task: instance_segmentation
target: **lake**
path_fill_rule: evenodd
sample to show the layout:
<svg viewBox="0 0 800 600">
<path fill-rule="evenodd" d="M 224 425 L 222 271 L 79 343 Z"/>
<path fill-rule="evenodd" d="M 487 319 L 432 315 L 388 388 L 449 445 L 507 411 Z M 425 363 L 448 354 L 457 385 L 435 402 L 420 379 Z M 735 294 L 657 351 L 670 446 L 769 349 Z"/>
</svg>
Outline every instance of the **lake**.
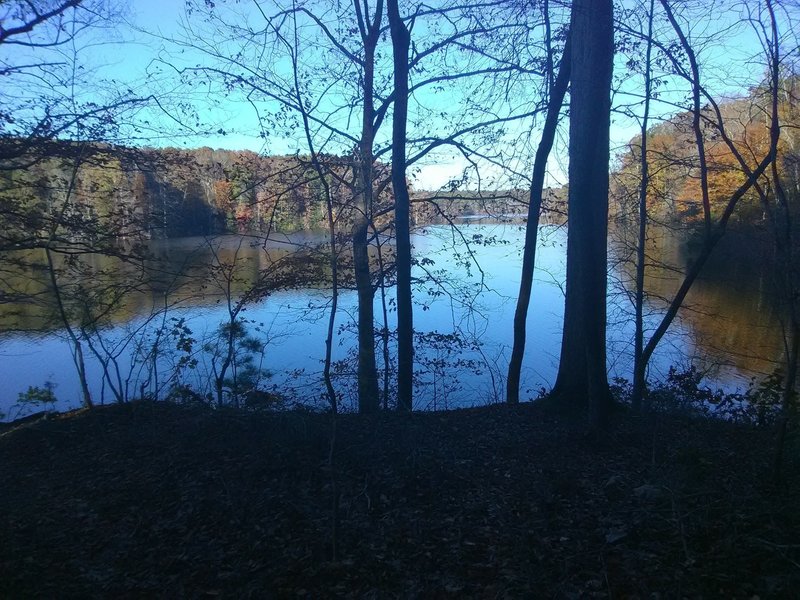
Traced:
<svg viewBox="0 0 800 600">
<path fill-rule="evenodd" d="M 131 399 L 142 392 L 161 397 L 176 383 L 206 394 L 219 359 L 215 354 L 220 325 L 229 319 L 228 298 L 235 302 L 267 268 L 322 239 L 319 235 L 304 233 L 253 244 L 254 239 L 232 236 L 151 241 L 152 260 L 144 282 L 113 307 L 91 342 L 100 355 L 115 357 L 105 365 L 111 379 L 104 379 L 102 362 L 83 344 L 93 399 L 100 404 L 114 401 L 112 383 Z M 458 233 L 446 226 L 430 226 L 415 232 L 412 242 L 418 264 L 414 269 L 415 328 L 418 332 L 416 409 L 439 409 L 502 402 L 525 229 L 518 223 L 487 223 L 474 220 L 460 224 Z M 762 260 L 756 255 L 731 260 L 730 249 L 742 246 L 735 241 L 718 253 L 652 361 L 651 378 L 662 378 L 670 366 L 695 364 L 708 373 L 709 384 L 731 390 L 745 388 L 750 378 L 772 372 L 781 357 L 780 321 Z M 240 352 L 240 375 L 291 400 L 323 407 L 322 363 L 329 305 L 329 284 L 322 280 L 303 288 L 279 290 L 246 304 L 239 317 L 246 320 Z M 35 303 L 0 306 L 0 412 L 12 419 L 33 409 L 17 405 L 18 396 L 30 386 L 52 386 L 59 410 L 80 406 L 80 389 L 66 334 L 54 323 L 47 283 L 40 272 L 16 273 L 16 286 L 37 290 Z M 557 371 L 563 311 L 566 226 L 542 225 L 537 253 L 537 270 L 528 322 L 528 340 L 523 370 L 522 398 L 531 398 L 552 385 Z M 608 356 L 610 376 L 630 378 L 633 328 L 630 282 L 633 272 L 621 241 L 610 243 Z M 356 406 L 353 371 L 355 291 L 341 291 L 334 354 L 337 363 L 335 384 L 346 409 Z M 665 230 L 653 233 L 650 250 L 672 266 L 685 264 L 690 246 L 682 236 Z M 677 284 L 669 267 L 650 270 L 648 322 L 653 325 L 665 306 L 658 296 L 668 297 Z M 383 300 L 379 289 L 375 302 L 376 320 L 381 321 L 385 302 L 390 330 L 394 327 L 393 288 L 387 287 Z M 105 269 L 101 258 L 91 267 L 118 282 L 143 275 L 128 267 Z M 376 334 L 378 366 L 383 370 L 381 336 Z M 191 351 L 176 349 L 180 340 L 190 342 Z M 158 359 L 148 354 L 157 345 Z"/>
</svg>

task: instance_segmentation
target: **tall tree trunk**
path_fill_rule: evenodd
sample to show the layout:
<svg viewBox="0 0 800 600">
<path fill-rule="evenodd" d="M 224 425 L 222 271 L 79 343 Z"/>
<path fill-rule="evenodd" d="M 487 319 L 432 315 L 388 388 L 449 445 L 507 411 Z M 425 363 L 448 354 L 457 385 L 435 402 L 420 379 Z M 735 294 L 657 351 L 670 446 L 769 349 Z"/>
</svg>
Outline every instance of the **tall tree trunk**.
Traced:
<svg viewBox="0 0 800 600">
<path fill-rule="evenodd" d="M 798 355 L 800 351 L 800 324 L 797 319 L 796 309 L 792 309 L 791 322 L 785 335 L 787 339 L 786 362 L 787 371 L 783 390 L 779 417 L 777 423 L 777 432 L 773 466 L 773 478 L 776 483 L 781 482 L 785 442 L 789 426 L 790 410 L 795 397 L 795 391 L 798 368 Z"/>
<path fill-rule="evenodd" d="M 783 298 L 788 304 L 788 324 L 784 325 L 785 363 L 786 373 L 782 395 L 773 467 L 773 476 L 776 483 L 781 482 L 784 451 L 792 405 L 796 396 L 795 390 L 798 372 L 798 356 L 800 352 L 800 316 L 798 312 L 798 278 L 792 205 L 789 201 L 776 158 L 772 161 L 771 168 L 774 191 L 777 205 L 775 213 L 779 220 L 772 218 L 779 266 L 784 270 L 778 274 Z M 770 17 L 770 28 L 772 35 L 771 75 L 772 79 L 771 99 L 773 118 L 772 140 L 776 149 L 779 136 L 779 123 L 775 122 L 775 118 L 778 113 L 780 88 L 779 55 L 779 38 L 776 19 L 772 2 L 767 0 L 766 4 Z M 790 94 L 787 99 L 791 105 L 795 100 Z"/>
<path fill-rule="evenodd" d="M 368 250 L 368 233 L 373 201 L 373 176 L 375 120 L 374 97 L 374 81 L 375 51 L 379 40 L 383 6 L 382 0 L 377 1 L 373 17 L 362 11 L 361 0 L 353 0 L 364 47 L 362 128 L 360 143 L 355 160 L 355 172 L 357 191 L 357 204 L 352 233 L 354 272 L 358 302 L 358 365 L 357 369 L 359 413 L 376 412 L 379 406 L 379 393 L 375 352 L 374 319 L 374 295 Z M 365 1 L 364 9 L 368 8 Z"/>
<path fill-rule="evenodd" d="M 357 320 L 358 338 L 358 364 L 357 368 L 359 412 L 366 413 L 375 411 L 378 407 L 378 385 L 374 341 L 374 294 L 368 252 L 368 216 L 358 215 L 355 220 L 352 237 L 354 270 L 358 302 L 358 316 Z M 366 211 L 370 201 L 362 200 L 359 205 L 359 211 Z"/>
<path fill-rule="evenodd" d="M 645 66 L 645 87 L 644 112 L 641 124 L 640 175 L 640 184 L 638 208 L 638 235 L 636 253 L 635 312 L 634 355 L 632 406 L 635 411 L 640 412 L 646 384 L 646 364 L 642 361 L 644 342 L 644 321 L 643 317 L 647 226 L 648 215 L 647 208 L 647 194 L 649 183 L 649 164 L 647 154 L 647 131 L 649 123 L 650 102 L 652 83 L 651 57 L 652 53 L 652 35 L 654 12 L 654 0 L 650 0 Z"/>
<path fill-rule="evenodd" d="M 331 271 L 331 303 L 327 326 L 325 342 L 325 355 L 323 365 L 323 378 L 331 411 L 335 416 L 338 412 L 338 398 L 331 377 L 333 344 L 339 296 L 339 276 L 338 271 L 339 263 L 335 213 L 332 192 L 312 139 L 310 125 L 307 114 L 303 111 L 302 116 L 307 145 L 311 156 L 312 165 L 322 186 L 324 195 L 329 246 L 329 264 Z M 295 78 L 295 88 L 300 99 L 299 90 L 299 84 Z"/>
<path fill-rule="evenodd" d="M 776 160 L 771 166 L 775 205 L 771 207 L 768 193 L 760 185 L 756 187 L 773 233 L 776 256 L 776 279 L 780 297 L 787 305 L 787 321 L 783 323 L 785 377 L 777 421 L 776 442 L 773 459 L 773 479 L 776 484 L 781 482 L 784 450 L 798 374 L 798 356 L 800 352 L 800 319 L 798 315 L 797 273 L 795 257 L 792 213 Z M 773 96 L 774 107 L 777 111 L 777 97 Z M 776 89 L 772 94 L 778 94 Z"/>
<path fill-rule="evenodd" d="M 389 328 L 388 307 L 386 296 L 386 270 L 383 258 L 383 247 L 378 237 L 378 232 L 373 230 L 376 239 L 378 266 L 380 274 L 380 298 L 382 323 L 381 330 L 381 348 L 383 356 L 382 383 L 382 389 L 381 393 L 383 410 L 388 410 L 391 382 L 390 332 Z"/>
<path fill-rule="evenodd" d="M 559 369 L 554 393 L 567 401 L 588 405 L 591 427 L 602 427 L 610 405 L 606 368 L 606 346 L 607 226 L 609 176 L 610 91 L 613 57 L 613 8 L 611 0 L 575 0 L 572 7 L 571 34 L 572 41 L 569 164 L 569 190 L 566 294 L 563 337 Z"/>
<path fill-rule="evenodd" d="M 323 372 L 323 377 L 331 410 L 335 415 L 338 411 L 338 401 L 331 376 L 332 358 L 332 353 L 335 325 L 338 305 L 339 289 L 337 237 L 335 225 L 333 202 L 328 184 L 320 167 L 316 155 L 312 155 L 318 172 L 325 188 L 326 213 L 330 248 L 329 260 L 332 284 L 331 293 L 331 305 L 328 320 L 325 344 L 325 354 Z"/>
<path fill-rule="evenodd" d="M 398 410 L 412 411 L 413 389 L 413 317 L 411 281 L 410 203 L 406 181 L 406 135 L 408 104 L 409 55 L 410 35 L 399 13 L 398 0 L 388 0 L 387 5 L 393 48 L 395 99 L 393 117 L 392 146 L 392 183 L 395 200 L 395 214 L 397 283 L 398 337 Z"/>
<path fill-rule="evenodd" d="M 323 189 L 329 247 L 329 264 L 331 271 L 331 303 L 327 326 L 325 344 L 325 355 L 323 365 L 323 378 L 331 410 L 334 417 L 332 424 L 331 454 L 334 446 L 336 418 L 338 411 L 338 399 L 331 374 L 332 368 L 332 355 L 339 296 L 339 276 L 338 272 L 339 262 L 335 212 L 332 192 L 313 140 L 309 115 L 305 108 L 305 104 L 298 75 L 297 55 L 292 52 L 292 59 L 294 92 L 303 122 L 303 129 L 313 168 Z M 300 47 L 296 18 L 293 27 L 295 49 Z M 336 517 L 338 513 L 334 512 L 333 539 L 333 552 L 335 556 L 336 525 Z M 257 223 L 261 223 L 260 210 L 261 202 L 256 202 L 259 212 Z M 329 457 L 331 463 L 333 457 Z"/>
<path fill-rule="evenodd" d="M 784 299 L 788 304 L 788 320 L 784 334 L 786 359 L 785 363 L 786 373 L 782 395 L 775 451 L 773 473 L 775 482 L 781 481 L 785 440 L 788 428 L 792 405 L 796 395 L 795 391 L 798 371 L 798 356 L 800 352 L 800 315 L 798 315 L 798 285 L 791 208 L 775 162 L 773 162 L 772 169 L 775 192 L 779 203 L 779 213 L 783 223 L 776 223 L 776 237 L 782 235 L 783 240 L 778 243 L 778 256 L 785 272 L 779 275 Z"/>
<path fill-rule="evenodd" d="M 547 161 L 554 142 L 560 112 L 569 83 L 571 66 L 570 38 L 567 39 L 558 75 L 551 89 L 546 118 L 541 137 L 536 154 L 531 182 L 520 287 L 513 325 L 514 339 L 507 377 L 507 404 L 518 404 L 522 364 L 526 341 L 526 324 L 533 282 L 538 231 Z"/>
</svg>

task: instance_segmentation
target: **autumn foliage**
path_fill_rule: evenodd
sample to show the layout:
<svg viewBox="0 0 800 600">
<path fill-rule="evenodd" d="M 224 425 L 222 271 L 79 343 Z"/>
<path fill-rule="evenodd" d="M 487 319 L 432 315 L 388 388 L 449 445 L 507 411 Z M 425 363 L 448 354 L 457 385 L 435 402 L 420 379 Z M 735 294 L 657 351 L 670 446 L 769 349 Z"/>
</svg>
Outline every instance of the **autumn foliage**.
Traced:
<svg viewBox="0 0 800 600">
<path fill-rule="evenodd" d="M 708 192 L 712 218 L 718 217 L 736 190 L 746 181 L 747 175 L 739 159 L 752 166 L 767 152 L 770 139 L 768 108 L 765 104 L 768 91 L 756 88 L 746 97 L 721 103 L 719 107 L 727 127 L 725 132 L 732 142 L 738 157 L 713 124 L 717 121 L 711 107 L 704 107 L 703 116 Z M 702 220 L 702 189 L 698 151 L 693 137 L 691 113 L 684 112 L 652 127 L 648 133 L 648 156 L 650 175 L 647 197 L 648 213 L 655 217 L 691 223 Z M 630 207 L 638 194 L 641 138 L 637 136 L 628 143 L 619 160 L 613 176 L 612 203 L 618 214 L 632 214 Z M 781 97 L 782 132 L 777 161 L 779 172 L 793 181 L 797 180 L 793 165 L 797 164 L 793 131 L 799 123 L 793 99 L 796 81 L 792 78 L 782 82 L 786 88 Z M 757 189 L 751 189 L 740 201 L 734 217 L 740 222 L 754 223 L 763 218 Z M 759 184 L 769 189 L 769 177 L 763 176 Z"/>
</svg>

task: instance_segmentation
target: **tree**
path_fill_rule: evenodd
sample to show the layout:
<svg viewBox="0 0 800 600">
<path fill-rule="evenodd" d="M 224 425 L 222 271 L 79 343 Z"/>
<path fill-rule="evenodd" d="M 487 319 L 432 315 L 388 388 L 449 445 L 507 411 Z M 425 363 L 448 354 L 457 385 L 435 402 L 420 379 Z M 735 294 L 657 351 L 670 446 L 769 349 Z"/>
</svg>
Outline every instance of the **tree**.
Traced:
<svg viewBox="0 0 800 600">
<path fill-rule="evenodd" d="M 569 145 L 569 184 L 567 266 L 564 324 L 560 362 L 554 393 L 568 402 L 588 406 L 590 423 L 594 427 L 601 427 L 606 419 L 610 401 L 606 369 L 606 320 L 607 254 L 606 247 L 609 177 L 610 94 L 614 51 L 613 7 L 611 0 L 577 0 L 573 3 L 570 31 L 572 45 L 571 52 L 570 134 Z"/>
<path fill-rule="evenodd" d="M 303 96 L 299 75 L 298 57 L 294 51 L 296 44 L 288 49 L 292 58 L 293 84 L 296 103 L 301 115 L 302 127 L 309 153 L 312 166 L 321 186 L 324 199 L 329 248 L 328 261 L 331 277 L 331 294 L 325 345 L 325 355 L 323 365 L 323 379 L 332 413 L 334 417 L 331 441 L 330 461 L 333 462 L 333 450 L 335 443 L 336 416 L 339 409 L 339 399 L 332 380 L 332 365 L 334 334 L 339 298 L 339 266 L 340 258 L 338 248 L 337 218 L 334 206 L 334 197 L 329 180 L 329 174 L 318 153 L 314 140 L 309 116 Z M 334 499 L 333 551 L 334 557 L 336 552 L 336 534 L 338 494 Z M 297 23 L 295 18 L 295 40 Z"/>
<path fill-rule="evenodd" d="M 743 154 L 729 132 L 726 119 L 719 105 L 705 86 L 696 53 L 691 42 L 668 0 L 661 0 L 660 4 L 678 39 L 678 46 L 683 57 L 679 56 L 674 47 L 658 46 L 671 62 L 675 72 L 691 86 L 692 107 L 691 112 L 695 152 L 696 179 L 699 183 L 703 224 L 702 241 L 697 256 L 691 261 L 675 294 L 669 301 L 665 312 L 640 352 L 633 381 L 638 383 L 634 388 L 633 406 L 640 406 L 645 392 L 645 372 L 650 359 L 683 305 L 689 292 L 725 233 L 732 216 L 740 201 L 753 188 L 775 159 L 780 135 L 779 117 L 775 97 L 779 90 L 778 67 L 780 63 L 777 21 L 768 0 L 771 42 L 767 56 L 769 67 L 768 83 L 773 99 L 763 111 L 769 132 L 769 142 L 757 153 Z M 742 176 L 737 176 L 734 184 L 728 187 L 718 200 L 716 207 L 712 203 L 707 146 L 711 134 L 726 148 L 737 164 Z"/>
<path fill-rule="evenodd" d="M 569 83 L 571 68 L 570 42 L 568 37 L 564 49 L 557 77 L 554 78 L 552 60 L 549 65 L 551 83 L 545 122 L 536 154 L 530 188 L 527 216 L 527 223 L 519 292 L 513 326 L 514 338 L 507 379 L 507 394 L 506 399 L 509 404 L 517 404 L 519 400 L 520 379 L 526 339 L 526 324 L 533 281 L 540 214 L 541 210 L 547 161 L 555 139 L 559 117 Z M 545 18 L 549 28 L 549 20 L 547 2 L 545 2 Z"/>
<path fill-rule="evenodd" d="M 413 316 L 411 282 L 410 202 L 406 179 L 406 130 L 408 114 L 408 87 L 409 83 L 408 60 L 410 34 L 399 13 L 398 0 L 387 0 L 388 15 L 393 45 L 394 83 L 395 102 L 393 116 L 392 149 L 392 179 L 395 201 L 395 226 L 397 250 L 396 262 L 397 274 L 398 348 L 398 408 L 407 411 L 412 410 L 413 370 Z"/>
<path fill-rule="evenodd" d="M 117 81 L 103 79 L 96 63 L 98 45 L 108 41 L 103 32 L 119 26 L 119 5 L 109 0 L 65 0 L 54 2 L 11 0 L 0 5 L 0 69 L 5 83 L 0 91 L 0 259 L 0 271 L 24 268 L 44 270 L 49 284 L 48 293 L 35 296 L 16 294 L 8 300 L 48 304 L 64 332 L 74 359 L 85 406 L 93 405 L 84 354 L 93 354 L 103 368 L 103 381 L 120 401 L 127 398 L 116 362 L 120 346 L 110 347 L 100 334 L 110 314 L 124 304 L 126 295 L 140 284 L 144 254 L 142 242 L 147 235 L 145 210 L 136 211 L 135 198 L 122 198 L 122 186 L 141 153 L 112 144 L 139 138 L 137 117 L 153 106 L 163 111 L 164 105 L 152 95 L 143 96 Z M 110 363 L 115 363 L 116 377 L 111 372 Z M 42 175 L 31 183 L 34 171 Z"/>
<path fill-rule="evenodd" d="M 783 457 L 792 407 L 796 399 L 796 387 L 800 349 L 800 309 L 798 305 L 800 285 L 795 245 L 796 231 L 796 208 L 797 198 L 790 198 L 789 189 L 778 167 L 778 162 L 774 160 L 768 182 L 772 193 L 760 185 L 756 186 L 767 216 L 767 222 L 775 247 L 775 278 L 780 296 L 779 300 L 784 310 L 783 331 L 784 355 L 782 391 L 773 469 L 773 477 L 778 483 L 782 477 Z M 786 94 L 790 111 L 795 112 L 797 99 L 792 90 Z M 794 162 L 798 156 L 790 154 L 784 158 Z"/>
<path fill-rule="evenodd" d="M 356 193 L 356 210 L 352 231 L 353 261 L 358 303 L 358 369 L 357 374 L 359 411 L 363 413 L 375 412 L 379 407 L 378 381 L 375 354 L 374 323 L 374 292 L 369 257 L 369 245 L 368 234 L 373 211 L 374 183 L 374 147 L 376 130 L 375 93 L 374 85 L 377 47 L 380 39 L 383 14 L 383 0 L 377 0 L 373 13 L 369 14 L 369 3 L 365 1 L 363 9 L 359 0 L 354 0 L 353 4 L 363 46 L 362 73 L 362 128 L 354 162 Z"/>
<path fill-rule="evenodd" d="M 212 27 L 201 35 L 192 29 L 199 25 L 200 19 L 187 22 L 186 40 L 174 41 L 205 53 L 215 63 L 202 67 L 173 65 L 191 86 L 199 75 L 221 82 L 226 93 L 240 89 L 273 103 L 277 107 L 274 113 L 258 117 L 263 131 L 284 127 L 289 138 L 300 126 L 308 133 L 303 136 L 313 156 L 311 163 L 321 167 L 318 157 L 333 147 L 350 158 L 345 170 L 336 175 L 349 188 L 348 219 L 355 285 L 358 300 L 357 315 L 358 359 L 357 375 L 359 412 L 373 412 L 379 405 L 374 329 L 374 283 L 369 254 L 371 226 L 376 200 L 375 137 L 385 114 L 385 107 L 379 114 L 375 106 L 377 92 L 375 88 L 376 52 L 381 38 L 384 9 L 383 0 L 373 5 L 357 1 L 331 8 L 335 18 L 323 11 L 319 14 L 307 7 L 293 3 L 276 7 L 268 14 L 258 3 L 255 10 L 263 19 L 263 28 L 242 28 L 241 20 L 225 21 L 225 11 L 208 3 L 188 6 L 192 14 L 205 14 Z M 235 31 L 236 38 L 243 46 L 242 51 L 228 53 L 223 42 L 215 43 L 230 31 Z M 318 47 L 325 50 L 324 62 L 316 62 L 310 73 L 302 56 L 305 51 L 315 52 Z M 262 59 L 255 57 L 251 63 L 244 56 L 254 47 L 269 54 L 272 63 L 261 67 Z M 339 110 L 358 120 L 360 127 L 351 129 L 349 116 L 340 122 Z M 286 73 L 279 67 L 287 56 L 294 67 Z M 345 106 L 331 109 L 329 103 L 340 104 L 347 97 Z M 322 83 L 321 96 L 315 97 L 317 83 Z M 313 177 L 321 177 L 316 167 Z"/>
<path fill-rule="evenodd" d="M 38 205 L 25 192 L 13 194 L 16 183 L 13 177 L 4 178 L 0 208 L 0 228 L 4 233 L 0 251 L 36 249 L 44 252 L 57 315 L 66 331 L 82 392 L 83 405 L 91 407 L 93 403 L 87 379 L 83 348 L 86 321 L 85 314 L 78 317 L 70 310 L 66 291 L 59 283 L 60 267 L 55 256 L 65 257 L 66 268 L 81 270 L 80 257 L 99 250 L 109 238 L 109 227 L 85 211 L 86 206 L 76 202 L 79 170 L 97 150 L 85 142 L 106 139 L 117 128 L 114 119 L 122 109 L 140 103 L 133 95 L 116 93 L 105 103 L 98 101 L 99 97 L 88 99 L 79 92 L 86 83 L 79 57 L 88 31 L 108 25 L 111 16 L 109 4 L 101 0 L 84 2 L 73 0 L 45 4 L 12 0 L 0 8 L 0 72 L 4 77 L 3 90 L 0 94 L 0 173 L 27 168 L 49 156 L 58 156 L 67 166 L 68 175 L 49 206 Z M 4 253 L 2 258 L 9 263 L 25 260 Z M 60 143 L 56 137 L 69 137 L 77 143 Z"/>
<path fill-rule="evenodd" d="M 762 22 L 760 11 L 751 14 L 751 21 L 759 26 L 760 39 L 765 53 L 770 59 L 770 77 L 765 96 L 773 118 L 767 146 L 776 152 L 775 159 L 771 162 L 769 174 L 754 186 L 758 193 L 775 249 L 775 277 L 780 303 L 783 309 L 783 342 L 784 346 L 783 377 L 772 478 L 777 482 L 781 480 L 786 439 L 791 413 L 795 403 L 800 349 L 800 275 L 798 269 L 796 243 L 796 227 L 799 177 L 797 172 L 798 158 L 796 139 L 798 116 L 797 76 L 794 65 L 782 69 L 783 54 L 791 54 L 782 48 L 784 41 L 779 34 L 774 4 L 769 0 L 764 4 L 768 16 L 767 23 Z M 765 142 L 756 136 L 756 145 L 763 146 Z"/>
<path fill-rule="evenodd" d="M 226 391 L 233 405 L 239 406 L 242 394 L 238 379 L 241 358 L 254 351 L 248 340 L 252 340 L 247 331 L 247 323 L 242 317 L 242 312 L 251 304 L 265 299 L 276 291 L 294 288 L 320 278 L 318 264 L 310 254 L 300 250 L 287 254 L 271 255 L 266 248 L 259 249 L 263 256 L 257 263 L 242 252 L 244 246 L 248 241 L 248 237 L 242 235 L 231 249 L 223 243 L 207 237 L 205 242 L 212 258 L 207 278 L 211 292 L 221 297 L 226 309 L 226 318 L 220 325 L 218 335 L 206 346 L 211 355 L 211 372 L 217 404 L 220 408 L 226 404 Z M 263 352 L 263 346 L 256 351 Z"/>
<path fill-rule="evenodd" d="M 640 173 L 638 208 L 638 235 L 636 245 L 636 264 L 634 308 L 635 312 L 634 353 L 634 375 L 632 397 L 635 410 L 639 410 L 645 384 L 645 370 L 642 365 L 644 336 L 644 291 L 646 264 L 647 223 L 648 219 L 647 199 L 650 182 L 648 155 L 648 131 L 652 85 L 652 47 L 654 10 L 655 0 L 651 0 L 647 16 L 647 34 L 644 70 L 644 113 L 641 120 Z"/>
<path fill-rule="evenodd" d="M 374 411 L 379 400 L 375 354 L 375 318 L 373 305 L 376 288 L 386 279 L 374 264 L 381 261 L 391 274 L 396 266 L 392 260 L 376 259 L 375 253 L 390 246 L 383 241 L 397 232 L 391 214 L 397 208 L 402 214 L 404 201 L 400 196 L 396 207 L 389 192 L 402 196 L 407 182 L 390 184 L 390 171 L 380 162 L 394 152 L 394 143 L 383 127 L 391 112 L 393 120 L 402 119 L 397 102 L 409 101 L 404 167 L 409 170 L 439 149 L 450 147 L 467 158 L 474 156 L 500 162 L 480 149 L 492 147 L 504 124 L 530 117 L 539 110 L 524 110 L 508 96 L 501 99 L 484 92 L 491 86 L 480 86 L 488 78 L 514 75 L 516 86 L 526 77 L 540 77 L 537 61 L 510 60 L 498 54 L 509 46 L 491 40 L 511 29 L 527 30 L 517 17 L 504 19 L 509 13 L 503 0 L 474 4 L 451 3 L 433 8 L 420 4 L 395 20 L 407 29 L 415 21 L 430 35 L 407 50 L 408 89 L 400 101 L 382 49 L 387 37 L 387 8 L 382 0 L 373 3 L 357 1 L 344 3 L 324 2 L 311 5 L 285 1 L 269 8 L 257 2 L 248 18 L 239 7 L 195 2 L 191 10 L 201 12 L 206 19 L 192 18 L 182 44 L 203 52 L 208 59 L 200 66 L 173 64 L 191 86 L 201 79 L 209 85 L 220 84 L 220 93 L 244 98 L 257 109 L 262 134 L 298 140 L 297 131 L 306 130 L 297 152 L 339 159 L 342 170 L 328 169 L 326 175 L 350 190 L 343 207 L 349 218 L 337 220 L 341 229 L 348 225 L 358 305 L 357 313 L 359 410 Z M 412 330 L 410 303 L 401 299 L 400 354 L 405 374 L 413 365 L 408 332 Z M 464 99 L 445 108 L 417 100 L 435 89 L 439 97 L 467 81 L 469 88 L 458 90 Z M 410 252 L 403 248 L 405 232 L 397 238 L 400 261 L 408 263 L 397 273 L 410 281 Z M 410 406 L 408 375 L 401 375 L 402 405 Z M 476 93 L 485 93 L 486 103 L 476 103 Z"/>
</svg>

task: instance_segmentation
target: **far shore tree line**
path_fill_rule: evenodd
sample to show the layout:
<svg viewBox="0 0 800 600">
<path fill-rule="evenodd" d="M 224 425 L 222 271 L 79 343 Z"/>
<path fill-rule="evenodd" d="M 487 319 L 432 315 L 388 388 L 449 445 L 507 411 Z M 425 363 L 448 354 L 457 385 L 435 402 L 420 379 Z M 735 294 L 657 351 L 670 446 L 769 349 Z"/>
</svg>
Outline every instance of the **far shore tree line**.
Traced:
<svg viewBox="0 0 800 600">
<path fill-rule="evenodd" d="M 102 318 L 69 314 L 60 295 L 63 263 L 75 273 L 87 273 L 81 257 L 103 252 L 129 264 L 143 259 L 145 250 L 131 241 L 122 248 L 119 236 L 139 239 L 232 231 L 263 236 L 306 229 L 324 230 L 328 240 L 320 247 L 331 283 L 323 382 L 332 412 L 340 407 L 331 360 L 339 293 L 345 283 L 357 292 L 355 376 L 359 411 L 369 413 L 389 404 L 406 411 L 414 408 L 415 308 L 413 268 L 422 264 L 410 244 L 412 227 L 424 222 L 448 222 L 461 213 L 524 214 L 527 227 L 511 357 L 505 378 L 507 402 L 520 402 L 520 373 L 527 337 L 526 318 L 537 302 L 532 292 L 538 225 L 545 210 L 567 213 L 568 233 L 563 342 L 553 397 L 583 407 L 593 430 L 603 429 L 612 404 L 606 358 L 609 218 L 628 223 L 636 230 L 629 245 L 631 303 L 636 325 L 631 403 L 637 411 L 648 408 L 648 362 L 677 317 L 689 292 L 731 224 L 757 225 L 769 233 L 777 258 L 774 268 L 783 303 L 785 347 L 781 435 L 785 435 L 793 404 L 800 336 L 794 212 L 798 200 L 796 6 L 780 1 L 707 3 L 641 0 L 623 5 L 610 0 L 449 2 L 400 4 L 395 0 L 355 0 L 351 3 L 257 3 L 246 19 L 236 3 L 188 2 L 183 32 L 164 40 L 156 71 L 181 92 L 173 103 L 168 92 L 143 95 L 110 86 L 88 99 L 74 91 L 93 82 L 79 69 L 81 36 L 114 22 L 107 0 L 68 0 L 46 6 L 13 0 L 0 8 L 5 16 L 0 42 L 3 75 L 14 84 L 0 94 L 0 250 L 8 262 L 19 249 L 43 250 L 79 374 L 84 378 L 84 345 L 103 355 L 85 326 Z M 202 87 L 201 96 L 244 101 L 257 109 L 256 134 L 294 139 L 302 151 L 282 158 L 219 150 L 140 149 L 154 120 L 140 121 L 141 114 L 158 114 L 181 127 L 198 119 L 183 99 Z M 645 319 L 647 281 L 659 266 L 648 235 L 654 222 L 690 225 L 697 246 L 672 297 L 657 299 L 662 309 L 655 325 Z M 225 382 L 243 340 L 238 324 L 243 307 L 297 281 L 286 278 L 288 266 L 267 268 L 251 289 L 228 295 L 229 316 L 215 368 L 217 401 L 225 402 Z M 410 190 L 411 171 L 448 151 L 461 157 L 469 167 L 440 191 Z M 734 33 L 746 35 L 753 46 L 731 57 L 729 87 L 738 68 L 750 70 L 734 99 L 718 96 L 720 50 Z M 612 160 L 609 131 L 613 114 L 636 124 L 640 132 Z M 545 187 L 557 152 L 568 153 L 568 179 L 560 192 Z M 388 331 L 386 284 L 396 284 L 397 330 Z M 43 52 L 40 63 L 13 58 L 17 47 Z M 376 354 L 397 365 L 380 382 Z M 219 264 L 219 280 L 229 291 L 236 274 Z M 99 306 L 123 300 L 125 290 L 111 289 Z M 13 94 L 35 79 L 35 97 Z M 351 259 L 344 274 L 339 258 L 345 247 Z M 375 316 L 376 294 L 385 314 Z M 182 50 L 199 59 L 183 62 Z M 48 61 L 55 47 L 60 61 Z M 92 403 L 84 381 L 85 403 Z"/>
<path fill-rule="evenodd" d="M 141 237 L 151 239 L 236 233 L 319 231 L 326 228 L 326 207 L 323 187 L 307 156 L 261 156 L 249 151 L 216 150 L 206 147 L 192 150 L 114 147 L 106 145 L 93 147 L 89 156 L 84 156 L 75 172 L 71 193 L 73 209 L 106 221 L 114 221 L 113 233 L 119 237 Z M 7 168 L 0 172 L 4 203 L 27 216 L 28 221 L 21 223 L 17 242 L 13 232 L 7 231 L 4 250 L 23 249 L 32 222 L 45 223 L 54 206 L 70 185 L 75 149 L 72 143 L 51 144 L 50 155 L 27 163 L 23 156 L 23 169 Z M 478 215 L 497 216 L 520 214 L 525 204 L 522 190 L 480 191 L 412 191 L 411 223 L 417 225 L 445 222 L 447 218 Z M 352 220 L 352 209 L 348 194 L 334 180 L 344 177 L 349 164 L 343 157 L 317 157 L 328 172 L 329 186 L 339 191 L 334 199 L 336 218 L 343 231 Z M 388 208 L 393 201 L 390 187 L 380 199 Z M 382 164 L 381 169 L 388 173 L 389 167 Z M 552 190 L 554 198 L 560 190 Z"/>
</svg>

